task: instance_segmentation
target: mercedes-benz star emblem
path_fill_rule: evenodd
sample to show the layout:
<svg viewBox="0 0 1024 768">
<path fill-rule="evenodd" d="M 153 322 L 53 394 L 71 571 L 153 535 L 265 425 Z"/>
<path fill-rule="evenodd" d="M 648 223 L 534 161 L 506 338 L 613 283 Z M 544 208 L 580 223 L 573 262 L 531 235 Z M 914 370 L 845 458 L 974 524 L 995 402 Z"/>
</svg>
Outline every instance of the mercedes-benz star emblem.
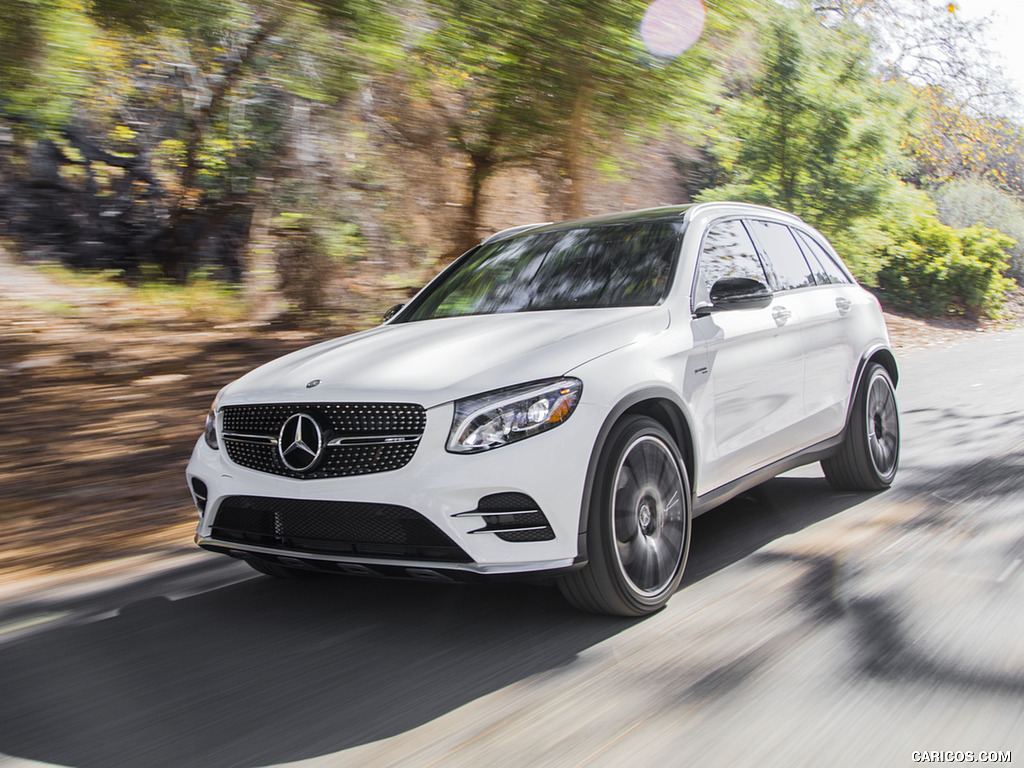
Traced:
<svg viewBox="0 0 1024 768">
<path fill-rule="evenodd" d="M 279 455 L 285 466 L 296 472 L 304 472 L 314 468 L 319 461 L 323 450 L 323 435 L 317 422 L 309 414 L 299 413 L 293 415 L 286 420 L 279 433 L 278 448 Z"/>
</svg>

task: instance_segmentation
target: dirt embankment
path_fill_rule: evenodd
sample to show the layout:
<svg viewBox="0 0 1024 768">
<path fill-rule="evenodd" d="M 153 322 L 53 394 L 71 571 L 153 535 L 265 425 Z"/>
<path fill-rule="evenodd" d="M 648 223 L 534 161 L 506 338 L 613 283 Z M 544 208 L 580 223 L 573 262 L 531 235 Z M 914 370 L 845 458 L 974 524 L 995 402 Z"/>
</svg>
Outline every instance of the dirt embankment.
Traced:
<svg viewBox="0 0 1024 768">
<path fill-rule="evenodd" d="M 19 578 L 128 556 L 189 547 L 196 516 L 183 480 L 184 469 L 211 400 L 221 386 L 260 363 L 320 339 L 325 334 L 265 325 L 230 324 L 219 326 L 187 321 L 170 308 L 133 306 L 128 291 L 71 288 L 40 273 L 0 260 L 0 411 L 4 414 L 0 455 L 0 509 L 5 534 L 0 540 L 0 580 Z M 887 316 L 897 353 L 952 343 L 998 327 L 996 323 L 975 324 L 960 320 L 928 321 L 891 315 Z"/>
</svg>

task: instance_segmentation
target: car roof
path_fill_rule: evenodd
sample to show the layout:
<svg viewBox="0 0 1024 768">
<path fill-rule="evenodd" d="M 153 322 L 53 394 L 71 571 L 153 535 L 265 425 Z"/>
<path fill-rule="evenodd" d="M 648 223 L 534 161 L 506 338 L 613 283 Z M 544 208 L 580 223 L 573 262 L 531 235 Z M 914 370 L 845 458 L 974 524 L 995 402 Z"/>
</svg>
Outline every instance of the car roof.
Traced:
<svg viewBox="0 0 1024 768">
<path fill-rule="evenodd" d="M 558 222 L 549 222 L 517 226 L 497 232 L 484 240 L 484 244 L 506 239 L 528 232 L 534 233 L 566 230 L 642 222 L 668 220 L 689 220 L 699 214 L 720 212 L 724 214 L 769 214 L 787 219 L 794 223 L 801 222 L 798 216 L 770 207 L 746 203 L 722 201 L 657 207 L 644 209 L 603 214 Z"/>
</svg>

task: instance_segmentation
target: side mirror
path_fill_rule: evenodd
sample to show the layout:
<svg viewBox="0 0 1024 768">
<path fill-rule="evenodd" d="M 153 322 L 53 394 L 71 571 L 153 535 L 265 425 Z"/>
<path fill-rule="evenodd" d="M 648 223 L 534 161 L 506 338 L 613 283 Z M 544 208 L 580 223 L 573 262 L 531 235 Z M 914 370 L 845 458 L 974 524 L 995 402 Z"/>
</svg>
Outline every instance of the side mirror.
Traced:
<svg viewBox="0 0 1024 768">
<path fill-rule="evenodd" d="M 400 303 L 394 305 L 387 310 L 384 314 L 381 321 L 385 323 L 394 317 L 403 307 L 404 309 L 405 304 Z"/>
<path fill-rule="evenodd" d="M 712 286 L 710 292 L 711 304 L 702 304 L 696 307 L 695 312 L 698 316 L 704 316 L 713 312 L 738 309 L 747 309 L 762 308 L 768 306 L 771 302 L 773 294 L 770 288 L 759 280 L 740 277 L 724 277 L 716 281 Z"/>
</svg>

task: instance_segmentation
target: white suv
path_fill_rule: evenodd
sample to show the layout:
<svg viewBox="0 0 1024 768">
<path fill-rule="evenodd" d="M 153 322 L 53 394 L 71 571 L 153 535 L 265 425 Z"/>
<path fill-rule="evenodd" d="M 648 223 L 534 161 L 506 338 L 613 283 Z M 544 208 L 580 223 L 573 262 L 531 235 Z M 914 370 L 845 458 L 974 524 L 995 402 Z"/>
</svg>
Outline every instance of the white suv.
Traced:
<svg viewBox="0 0 1024 768">
<path fill-rule="evenodd" d="M 216 398 L 186 472 L 200 516 L 196 542 L 206 549 L 243 558 L 258 571 L 284 577 L 314 571 L 436 579 L 498 574 L 555 577 L 566 598 L 584 610 L 620 615 L 643 615 L 663 606 L 678 586 L 687 557 L 691 518 L 786 470 L 819 460 L 834 487 L 875 491 L 891 485 L 899 459 L 899 423 L 894 394 L 897 371 L 878 302 L 855 281 L 822 235 L 789 213 L 745 204 L 709 203 L 624 213 L 506 230 L 466 253 L 375 329 L 315 345 L 266 364 L 225 387 Z"/>
</svg>

